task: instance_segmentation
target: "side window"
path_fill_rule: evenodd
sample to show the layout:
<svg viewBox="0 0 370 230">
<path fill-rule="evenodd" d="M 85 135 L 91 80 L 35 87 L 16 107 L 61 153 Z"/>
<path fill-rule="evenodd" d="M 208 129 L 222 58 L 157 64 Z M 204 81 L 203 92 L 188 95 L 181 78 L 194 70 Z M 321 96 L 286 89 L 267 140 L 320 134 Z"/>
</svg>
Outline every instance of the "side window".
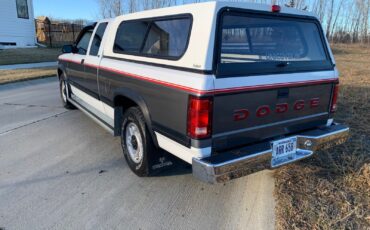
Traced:
<svg viewBox="0 0 370 230">
<path fill-rule="evenodd" d="M 122 22 L 118 29 L 115 41 L 114 50 L 115 53 L 129 54 L 153 57 L 162 58 L 167 58 L 172 59 L 181 57 L 184 53 L 187 47 L 189 37 L 191 28 L 191 17 L 180 17 L 182 18 L 161 19 L 150 21 L 136 21 Z"/>
<path fill-rule="evenodd" d="M 86 55 L 89 43 L 92 36 L 92 32 L 93 32 L 92 30 L 88 30 L 88 31 L 84 33 L 84 34 L 80 40 L 77 45 L 78 53 L 78 54 L 85 55 Z"/>
<path fill-rule="evenodd" d="M 91 46 L 90 51 L 90 55 L 95 56 L 97 56 L 99 51 L 104 34 L 107 27 L 108 23 L 100 23 L 98 27 L 94 36 Z"/>
<path fill-rule="evenodd" d="M 180 57 L 185 51 L 187 45 L 187 41 L 189 33 L 190 25 L 190 19 L 170 19 L 172 20 L 154 21 L 151 25 L 150 30 L 142 53 L 156 56 L 169 57 Z"/>
<path fill-rule="evenodd" d="M 126 22 L 121 24 L 118 29 L 115 41 L 114 50 L 114 52 L 119 53 L 139 53 L 140 51 L 145 38 L 146 33 L 148 28 L 149 22 L 143 21 L 133 21 L 131 22 Z"/>
</svg>

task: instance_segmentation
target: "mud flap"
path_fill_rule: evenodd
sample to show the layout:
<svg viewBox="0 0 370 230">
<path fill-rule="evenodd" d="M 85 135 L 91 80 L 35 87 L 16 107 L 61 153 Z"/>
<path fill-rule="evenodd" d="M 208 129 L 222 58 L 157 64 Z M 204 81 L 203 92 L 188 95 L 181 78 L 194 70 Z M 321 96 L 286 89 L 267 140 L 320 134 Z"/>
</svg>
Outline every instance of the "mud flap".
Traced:
<svg viewBox="0 0 370 230">
<path fill-rule="evenodd" d="M 155 176 L 168 170 L 173 169 L 180 165 L 184 164 L 182 161 L 171 154 L 161 149 L 157 149 L 151 156 L 148 163 L 149 163 L 149 175 L 151 176 Z"/>
</svg>

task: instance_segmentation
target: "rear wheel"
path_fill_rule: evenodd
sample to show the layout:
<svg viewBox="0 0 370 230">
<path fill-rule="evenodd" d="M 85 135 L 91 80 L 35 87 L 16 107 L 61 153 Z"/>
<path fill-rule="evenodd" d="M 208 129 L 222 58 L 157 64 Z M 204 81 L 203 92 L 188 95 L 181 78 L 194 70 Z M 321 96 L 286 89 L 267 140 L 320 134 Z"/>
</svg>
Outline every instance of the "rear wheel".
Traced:
<svg viewBox="0 0 370 230">
<path fill-rule="evenodd" d="M 142 113 L 138 107 L 131 107 L 124 113 L 123 120 L 121 130 L 121 143 L 124 155 L 127 162 L 131 170 L 137 175 L 141 177 L 149 176 L 149 154 L 155 152 L 155 148 L 147 127 Z"/>
<path fill-rule="evenodd" d="M 61 78 L 59 82 L 60 90 L 60 95 L 62 100 L 63 106 L 67 109 L 72 109 L 76 108 L 68 101 L 68 91 L 67 89 L 68 85 L 64 78 Z"/>
</svg>

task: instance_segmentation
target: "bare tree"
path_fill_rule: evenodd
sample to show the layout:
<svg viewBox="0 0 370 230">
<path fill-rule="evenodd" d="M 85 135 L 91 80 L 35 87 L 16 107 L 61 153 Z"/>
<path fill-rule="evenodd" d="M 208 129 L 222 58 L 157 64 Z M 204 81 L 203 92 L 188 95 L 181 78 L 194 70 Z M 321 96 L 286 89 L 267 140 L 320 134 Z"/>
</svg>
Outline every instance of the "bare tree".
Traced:
<svg viewBox="0 0 370 230">
<path fill-rule="evenodd" d="M 340 0 L 340 2 L 338 6 L 337 7 L 336 11 L 336 15 L 334 19 L 333 23 L 331 27 L 331 31 L 329 35 L 327 36 L 332 35 L 333 35 L 335 31 L 337 22 L 339 15 L 341 12 L 342 7 L 344 2 L 344 0 Z"/>
<path fill-rule="evenodd" d="M 368 43 L 368 34 L 369 16 L 370 4 L 370 0 L 364 0 L 362 6 L 362 13 L 363 17 L 362 22 L 363 27 L 362 30 L 362 39 L 364 43 Z"/>
<path fill-rule="evenodd" d="M 332 24 L 333 15 L 334 7 L 334 0 L 329 0 L 328 16 L 326 29 L 326 35 L 329 39 L 331 34 L 330 35 Z"/>
<path fill-rule="evenodd" d="M 325 13 L 327 4 L 327 1 L 323 0 L 315 0 L 313 3 L 312 8 L 311 8 L 313 12 L 317 15 L 320 21 L 320 22 L 324 22 L 325 17 Z"/>
<path fill-rule="evenodd" d="M 122 14 L 122 1 L 120 0 L 98 0 L 99 5 L 100 9 L 100 13 L 101 17 L 106 18 L 110 18 L 118 16 Z"/>
<path fill-rule="evenodd" d="M 321 22 L 324 26 L 326 35 L 331 41 L 352 42 L 370 42 L 369 29 L 370 0 L 229 0 L 236 2 L 251 2 L 267 4 L 274 4 L 278 3 L 289 7 L 293 7 L 302 10 L 306 10 L 313 11 L 318 17 Z M 109 18 L 128 13 L 171 6 L 198 2 L 215 1 L 218 0 L 97 0 L 100 7 L 100 17 L 105 18 Z"/>
<path fill-rule="evenodd" d="M 285 6 L 299 9 L 303 10 L 307 10 L 308 9 L 308 5 L 306 5 L 305 0 L 289 0 L 285 5 Z"/>
<path fill-rule="evenodd" d="M 285 4 L 285 6 L 289 7 L 293 7 L 293 9 L 296 5 L 296 1 L 294 0 L 289 0 L 288 3 Z"/>
</svg>

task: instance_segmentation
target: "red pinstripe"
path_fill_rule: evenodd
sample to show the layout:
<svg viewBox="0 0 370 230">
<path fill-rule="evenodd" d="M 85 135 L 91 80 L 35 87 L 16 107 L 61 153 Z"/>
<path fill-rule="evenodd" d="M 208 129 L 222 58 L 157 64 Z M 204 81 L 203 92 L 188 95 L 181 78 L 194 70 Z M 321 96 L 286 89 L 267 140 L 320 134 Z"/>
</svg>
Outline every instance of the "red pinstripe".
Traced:
<svg viewBox="0 0 370 230">
<path fill-rule="evenodd" d="M 339 82 L 337 78 L 324 79 L 320 80 L 312 80 L 296 82 L 281 83 L 260 85 L 254 86 L 248 86 L 228 88 L 223 89 L 207 90 L 201 90 L 164 81 L 155 79 L 148 77 L 134 74 L 130 73 L 124 71 L 102 66 L 99 66 L 91 64 L 83 64 L 86 66 L 103 70 L 115 73 L 133 78 L 143 80 L 157 84 L 173 88 L 178 89 L 192 93 L 195 93 L 201 95 L 208 95 L 228 93 L 233 93 L 249 91 L 264 90 L 279 88 L 288 87 L 296 87 L 308 85 L 312 85 L 330 83 L 334 83 Z M 80 62 L 68 59 L 60 58 L 58 60 L 80 64 Z"/>
</svg>

